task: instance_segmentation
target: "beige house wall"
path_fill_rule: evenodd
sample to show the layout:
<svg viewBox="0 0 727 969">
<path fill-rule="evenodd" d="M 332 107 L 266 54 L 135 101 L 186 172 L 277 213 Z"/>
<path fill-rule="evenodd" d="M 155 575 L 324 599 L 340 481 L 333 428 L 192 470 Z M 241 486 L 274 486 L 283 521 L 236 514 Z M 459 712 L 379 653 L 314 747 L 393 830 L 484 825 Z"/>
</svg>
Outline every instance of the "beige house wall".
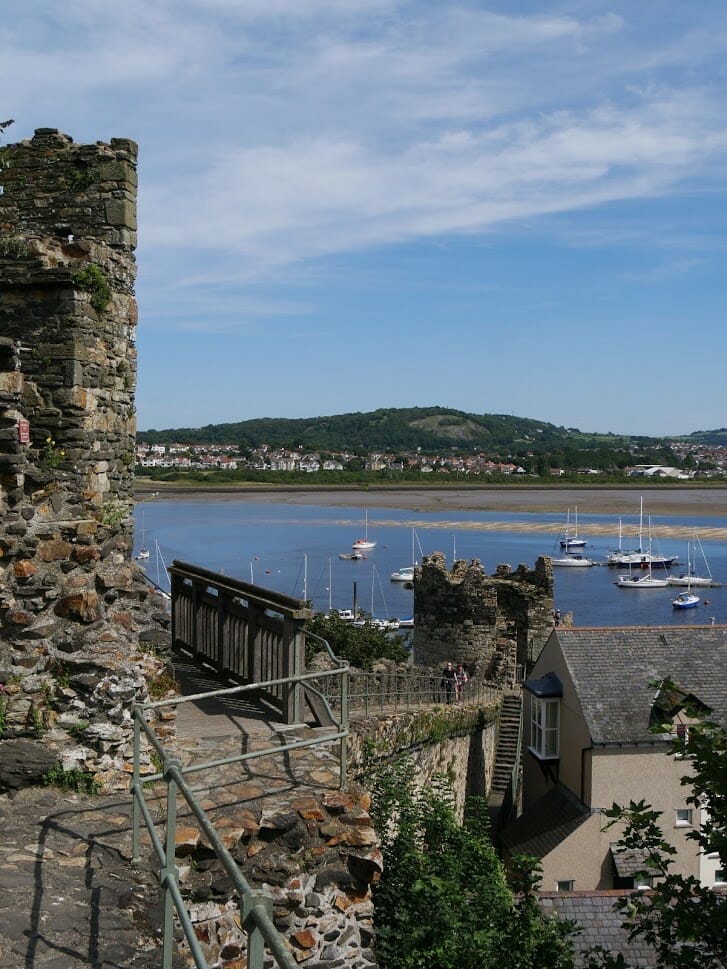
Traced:
<svg viewBox="0 0 727 969">
<path fill-rule="evenodd" d="M 601 812 L 616 803 L 626 806 L 632 801 L 643 800 L 662 814 L 660 822 L 666 840 L 677 849 L 672 871 L 702 878 L 705 884 L 714 884 L 713 864 L 699 855 L 697 847 L 687 836 L 695 827 L 676 822 L 676 810 L 688 808 L 689 789 L 680 784 L 680 778 L 688 772 L 688 762 L 669 754 L 665 744 L 628 747 L 593 747 L 580 703 L 555 636 L 550 636 L 531 674 L 533 680 L 555 672 L 563 686 L 560 714 L 559 761 L 542 764 L 529 749 L 532 695 L 524 691 L 524 736 L 523 808 L 526 812 L 559 781 L 595 813 L 543 859 L 543 890 L 555 890 L 557 881 L 574 881 L 576 891 L 613 888 L 613 868 L 609 846 L 620 837 L 621 827 L 607 828 Z M 692 818 L 694 825 L 699 824 L 699 812 L 693 807 Z"/>
<path fill-rule="evenodd" d="M 608 826 L 609 819 L 601 813 L 615 802 L 626 806 L 631 801 L 643 800 L 662 813 L 660 823 L 666 841 L 676 849 L 672 867 L 672 873 L 700 878 L 705 885 L 714 885 L 717 863 L 700 855 L 697 847 L 687 835 L 695 829 L 693 825 L 677 824 L 676 809 L 689 807 L 685 801 L 689 791 L 678 782 L 686 769 L 685 763 L 665 753 L 663 748 L 646 749 L 638 748 L 631 751 L 594 750 L 593 765 L 593 813 L 586 821 L 542 859 L 543 871 L 543 890 L 556 890 L 558 882 L 573 880 L 575 890 L 613 889 L 614 870 L 611 855 L 611 844 L 619 840 L 622 830 L 622 825 Z M 695 825 L 699 820 L 699 812 L 694 808 L 692 818 Z"/>
<path fill-rule="evenodd" d="M 579 798 L 585 796 L 582 787 L 582 752 L 590 747 L 590 736 L 586 726 L 579 700 L 575 691 L 567 668 L 555 637 L 551 636 L 544 647 L 530 677 L 537 678 L 551 672 L 557 675 L 563 686 L 563 695 L 560 706 L 560 761 L 552 766 L 559 780 Z M 523 784 L 524 807 L 540 798 L 554 785 L 540 767 L 537 756 L 529 752 L 532 695 L 524 690 L 524 730 L 525 764 Z"/>
<path fill-rule="evenodd" d="M 700 815 L 696 808 L 687 804 L 690 788 L 680 784 L 680 778 L 689 772 L 689 762 L 667 752 L 665 744 L 652 747 L 616 748 L 596 748 L 593 752 L 593 789 L 591 805 L 595 808 L 609 808 L 615 802 L 625 806 L 631 801 L 643 800 L 662 814 L 659 822 L 666 841 L 678 850 L 671 870 L 675 873 L 700 877 L 700 861 L 697 847 L 687 836 L 690 831 L 698 830 Z M 676 817 L 677 809 L 691 808 L 693 824 L 678 823 Z M 618 832 L 615 828 L 605 832 L 605 840 L 609 843 L 618 839 Z"/>
<path fill-rule="evenodd" d="M 601 816 L 596 814 L 586 819 L 569 837 L 541 859 L 543 877 L 541 886 L 543 891 L 557 891 L 559 882 L 573 881 L 573 891 L 589 890 L 599 887 L 604 880 L 604 861 L 601 846 Z"/>
</svg>

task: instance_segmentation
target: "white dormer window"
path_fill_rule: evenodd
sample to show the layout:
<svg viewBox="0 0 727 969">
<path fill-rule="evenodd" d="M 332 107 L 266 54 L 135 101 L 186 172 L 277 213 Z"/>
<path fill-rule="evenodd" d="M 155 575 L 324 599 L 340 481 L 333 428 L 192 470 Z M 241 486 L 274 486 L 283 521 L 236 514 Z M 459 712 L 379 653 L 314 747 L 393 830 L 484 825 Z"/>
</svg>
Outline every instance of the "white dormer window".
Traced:
<svg viewBox="0 0 727 969">
<path fill-rule="evenodd" d="M 559 730 L 560 698 L 541 698 L 533 696 L 531 700 L 531 713 L 530 750 L 538 757 L 542 759 L 557 759 L 559 755 Z"/>
</svg>

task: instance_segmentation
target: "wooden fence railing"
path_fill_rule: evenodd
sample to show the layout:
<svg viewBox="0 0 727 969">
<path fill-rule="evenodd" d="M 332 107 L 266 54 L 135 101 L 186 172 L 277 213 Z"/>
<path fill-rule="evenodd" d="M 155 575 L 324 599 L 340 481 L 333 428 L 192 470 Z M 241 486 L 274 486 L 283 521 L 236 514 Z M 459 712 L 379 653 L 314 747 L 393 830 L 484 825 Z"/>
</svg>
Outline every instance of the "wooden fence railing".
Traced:
<svg viewBox="0 0 727 969">
<path fill-rule="evenodd" d="M 255 683 L 297 676 L 304 672 L 305 622 L 312 614 L 303 601 L 179 561 L 174 561 L 168 570 L 171 578 L 172 644 L 192 654 L 195 660 L 207 663 L 221 674 L 242 683 Z M 264 698 L 276 708 L 285 723 L 300 722 L 303 689 L 300 684 L 284 683 L 265 690 Z"/>
</svg>

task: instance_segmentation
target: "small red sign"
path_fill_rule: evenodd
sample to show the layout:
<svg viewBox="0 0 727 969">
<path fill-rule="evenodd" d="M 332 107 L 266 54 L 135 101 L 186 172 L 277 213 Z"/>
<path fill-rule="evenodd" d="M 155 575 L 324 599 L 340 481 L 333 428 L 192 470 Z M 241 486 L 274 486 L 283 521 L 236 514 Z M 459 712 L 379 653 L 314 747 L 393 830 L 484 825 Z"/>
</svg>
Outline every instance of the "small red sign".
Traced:
<svg viewBox="0 0 727 969">
<path fill-rule="evenodd" d="M 28 421 L 24 419 L 20 419 L 18 422 L 18 438 L 20 443 L 29 443 L 30 439 L 30 426 Z"/>
</svg>

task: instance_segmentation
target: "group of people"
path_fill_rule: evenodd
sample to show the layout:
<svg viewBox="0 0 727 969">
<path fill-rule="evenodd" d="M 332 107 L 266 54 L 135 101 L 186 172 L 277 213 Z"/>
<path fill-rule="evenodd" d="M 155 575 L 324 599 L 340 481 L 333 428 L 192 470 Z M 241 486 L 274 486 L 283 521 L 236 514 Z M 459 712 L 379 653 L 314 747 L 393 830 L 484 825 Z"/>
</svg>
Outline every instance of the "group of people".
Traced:
<svg viewBox="0 0 727 969">
<path fill-rule="evenodd" d="M 458 664 L 456 669 L 452 662 L 448 662 L 446 666 L 443 670 L 442 678 L 445 692 L 446 702 L 450 703 L 454 700 L 461 701 L 463 696 L 464 687 L 468 680 L 468 675 L 462 663 Z"/>
</svg>

